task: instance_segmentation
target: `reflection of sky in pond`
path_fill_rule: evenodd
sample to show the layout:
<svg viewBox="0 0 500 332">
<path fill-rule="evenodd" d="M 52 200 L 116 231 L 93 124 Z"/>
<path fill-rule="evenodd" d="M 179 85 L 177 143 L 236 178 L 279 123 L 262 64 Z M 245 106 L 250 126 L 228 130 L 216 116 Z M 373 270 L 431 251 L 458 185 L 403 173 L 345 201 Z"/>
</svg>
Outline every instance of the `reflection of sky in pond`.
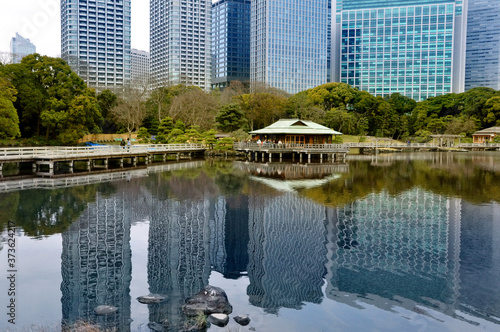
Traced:
<svg viewBox="0 0 500 332">
<path fill-rule="evenodd" d="M 370 194 L 342 207 L 326 207 L 289 190 L 268 193 L 260 189 L 269 182 L 235 176 L 232 181 L 241 181 L 242 194 L 225 195 L 211 177 L 177 174 L 169 172 L 114 183 L 114 191 L 96 194 L 65 233 L 34 239 L 19 235 L 18 326 L 20 330 L 34 323 L 49 326 L 60 325 L 62 320 L 94 319 L 92 307 L 102 300 L 121 307 L 118 315 L 104 319 L 107 326 L 118 326 L 120 331 L 148 331 L 148 323 L 169 321 L 171 326 L 185 324 L 179 308 L 185 298 L 208 283 L 225 289 L 234 308 L 234 315 L 249 314 L 252 320 L 248 327 L 238 327 L 232 319 L 227 329 L 245 331 L 252 327 L 259 331 L 357 331 L 370 330 L 393 331 L 497 331 L 500 324 L 500 206 L 496 203 L 473 205 L 459 198 L 449 198 L 416 187 L 391 196 L 385 191 Z M 150 292 L 165 293 L 170 299 L 159 305 L 142 305 L 135 299 Z M 4 318 L 0 323 L 0 331 L 10 327 Z M 2 263 L 6 260 L 5 243 L 0 252 Z M 0 291 L 7 289 L 6 278 L 1 278 Z M 82 187 L 74 187 L 74 194 L 81 194 Z M 33 190 L 33 194 L 51 195 L 49 190 L 41 193 Z M 318 181 L 337 181 L 335 177 Z"/>
<path fill-rule="evenodd" d="M 332 175 L 323 179 L 299 180 L 278 180 L 267 178 L 261 178 L 254 176 L 249 177 L 255 181 L 260 182 L 266 185 L 279 191 L 288 192 L 294 192 L 298 190 L 303 188 L 307 189 L 311 188 L 318 187 L 340 177 L 340 175 Z"/>
</svg>

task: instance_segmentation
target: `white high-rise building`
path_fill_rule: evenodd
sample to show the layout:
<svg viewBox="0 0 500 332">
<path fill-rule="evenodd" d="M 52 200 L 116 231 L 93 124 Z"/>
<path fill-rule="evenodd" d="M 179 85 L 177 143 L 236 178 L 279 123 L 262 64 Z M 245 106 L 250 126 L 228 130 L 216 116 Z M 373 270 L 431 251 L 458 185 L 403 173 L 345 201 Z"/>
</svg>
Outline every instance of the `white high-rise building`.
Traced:
<svg viewBox="0 0 500 332">
<path fill-rule="evenodd" d="M 197 86 L 204 90 L 209 90 L 211 86 L 211 16 L 212 0 L 175 0 L 171 1 L 157 0 L 150 0 L 150 41 L 151 63 L 151 77 L 153 86 L 167 86 L 181 84 Z"/>
<path fill-rule="evenodd" d="M 84 1 L 76 0 L 61 0 L 61 57 L 67 61 L 75 72 L 91 87 L 95 88 L 99 91 L 106 89 L 119 90 L 128 84 L 130 79 L 131 4 L 131 0 L 88 0 Z"/>
<path fill-rule="evenodd" d="M 131 82 L 132 86 L 137 84 L 144 85 L 148 85 L 150 78 L 150 54 L 149 52 L 132 48 L 131 51 Z"/>
</svg>

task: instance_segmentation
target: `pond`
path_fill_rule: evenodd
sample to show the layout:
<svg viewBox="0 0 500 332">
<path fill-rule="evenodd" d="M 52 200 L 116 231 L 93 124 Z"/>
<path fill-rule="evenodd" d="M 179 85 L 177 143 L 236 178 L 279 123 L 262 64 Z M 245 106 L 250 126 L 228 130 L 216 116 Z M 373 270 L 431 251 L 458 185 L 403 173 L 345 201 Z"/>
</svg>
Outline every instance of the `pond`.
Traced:
<svg viewBox="0 0 500 332">
<path fill-rule="evenodd" d="M 237 161 L 198 160 L 109 175 L 95 175 L 77 180 L 21 180 L 13 186 L 11 181 L 0 182 L 0 264 L 4 278 L 0 278 L 1 308 L 0 330 L 24 331 L 31 330 L 55 331 L 85 324 L 98 324 L 102 330 L 133 331 L 179 331 L 191 324 L 180 309 L 186 298 L 210 285 L 224 289 L 233 308 L 227 327 L 209 326 L 208 331 L 497 331 L 500 327 L 500 152 L 436 153 L 419 152 L 368 156 L 349 156 L 345 165 L 312 164 L 308 165 L 280 163 L 266 164 Z M 140 304 L 136 298 L 150 293 L 166 295 L 166 300 L 157 304 Z M 100 305 L 110 305 L 119 308 L 114 314 L 99 317 L 93 310 Z M 232 319 L 236 315 L 249 315 L 251 323 L 241 327 Z"/>
</svg>

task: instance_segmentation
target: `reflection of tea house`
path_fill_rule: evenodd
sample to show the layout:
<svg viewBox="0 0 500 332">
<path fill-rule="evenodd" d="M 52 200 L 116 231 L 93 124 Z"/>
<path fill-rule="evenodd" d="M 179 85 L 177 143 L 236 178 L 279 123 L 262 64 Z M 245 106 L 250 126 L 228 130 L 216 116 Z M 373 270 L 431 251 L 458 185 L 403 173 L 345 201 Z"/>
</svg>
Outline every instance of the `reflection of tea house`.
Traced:
<svg viewBox="0 0 500 332">
<path fill-rule="evenodd" d="M 297 144 L 323 144 L 332 143 L 332 137 L 335 135 L 342 135 L 341 133 L 326 127 L 310 121 L 295 119 L 282 119 L 262 129 L 256 130 L 250 132 L 253 141 L 266 141 L 270 143 L 279 143 L 288 144 L 292 143 Z"/>
</svg>

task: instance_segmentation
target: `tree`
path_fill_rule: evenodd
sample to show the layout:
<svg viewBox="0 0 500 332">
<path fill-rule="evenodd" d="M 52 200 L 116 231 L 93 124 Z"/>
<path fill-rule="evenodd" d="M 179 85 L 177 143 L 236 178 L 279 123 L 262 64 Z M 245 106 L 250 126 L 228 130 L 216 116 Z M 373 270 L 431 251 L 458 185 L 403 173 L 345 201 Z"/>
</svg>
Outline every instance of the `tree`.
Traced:
<svg viewBox="0 0 500 332">
<path fill-rule="evenodd" d="M 401 95 L 400 93 L 394 93 L 389 96 L 385 97 L 385 99 L 398 114 L 403 115 L 407 115 L 411 114 L 411 113 L 416 106 L 416 101 L 409 97 Z"/>
<path fill-rule="evenodd" d="M 349 109 L 348 105 L 352 102 L 356 94 L 357 90 L 353 88 L 349 85 L 345 83 L 327 83 L 308 90 L 308 96 L 316 105 L 320 105 L 323 109 L 323 110 L 327 111 L 333 108 L 342 106 L 346 109 Z"/>
<path fill-rule="evenodd" d="M 239 96 L 238 98 L 238 102 L 245 115 L 251 131 L 255 128 L 261 128 L 267 126 L 283 117 L 286 113 L 285 107 L 287 101 L 286 97 L 279 95 L 274 95 L 267 93 L 252 93 Z"/>
<path fill-rule="evenodd" d="M 15 138 L 20 136 L 19 120 L 18 115 L 13 103 L 16 99 L 15 94 L 16 96 L 17 92 L 7 79 L 0 77 L 0 138 Z"/>
<path fill-rule="evenodd" d="M 148 143 L 150 138 L 150 134 L 148 132 L 146 128 L 142 127 L 140 127 L 137 133 L 137 139 L 142 143 Z"/>
<path fill-rule="evenodd" d="M 129 89 L 125 94 L 124 98 L 118 101 L 117 105 L 111 109 L 111 113 L 112 113 L 115 119 L 116 123 L 123 125 L 129 134 L 130 135 L 133 131 L 138 129 L 144 119 L 146 115 L 145 101 L 144 98 L 146 94 L 147 90 L 133 89 Z"/>
<path fill-rule="evenodd" d="M 485 126 L 499 126 L 500 124 L 500 96 L 495 96 L 490 98 L 485 102 L 484 108 L 487 112 L 485 116 L 482 120 Z"/>
<path fill-rule="evenodd" d="M 200 88 L 189 90 L 182 94 L 178 95 L 173 99 L 169 114 L 174 119 L 183 121 L 188 126 L 196 125 L 205 130 L 207 130 L 214 127 L 215 123 L 215 118 L 217 106 L 217 101 L 213 96 L 202 91 Z"/>
<path fill-rule="evenodd" d="M 40 134 L 45 131 L 45 139 L 54 139 L 67 143 L 83 136 L 87 132 L 96 130 L 95 121 L 99 121 L 101 117 L 94 91 L 86 87 L 82 79 L 76 75 L 65 61 L 59 58 L 53 58 L 36 54 L 32 54 L 23 58 L 20 64 L 13 64 L 5 66 L 2 70 L 9 78 L 18 92 L 17 99 L 14 105 L 18 111 L 22 128 L 22 134 L 26 137 Z M 91 118 L 88 119 L 78 116 L 82 113 Z M 75 115 L 78 120 L 74 120 Z"/>
<path fill-rule="evenodd" d="M 111 109 L 117 105 L 117 95 L 107 88 L 97 95 L 97 100 L 101 113 L 103 120 L 100 125 L 102 133 L 112 133 L 116 131 L 116 126 L 117 126 L 111 113 Z"/>
<path fill-rule="evenodd" d="M 287 117 L 309 120 L 319 123 L 323 123 L 323 118 L 325 115 L 325 111 L 319 107 L 315 106 L 313 102 L 309 97 L 306 91 L 302 91 L 288 98 L 286 105 L 286 111 Z"/>
<path fill-rule="evenodd" d="M 218 122 L 217 127 L 224 132 L 231 132 L 236 130 L 240 128 L 245 125 L 246 121 L 245 122 L 244 114 L 239 104 L 227 104 L 220 107 L 217 115 L 215 119 Z"/>
<path fill-rule="evenodd" d="M 341 132 L 345 134 L 357 134 L 356 125 L 357 122 L 354 114 L 348 113 L 346 109 L 340 108 L 333 108 L 327 112 L 326 111 L 325 118 L 325 125 L 337 131 Z"/>
<path fill-rule="evenodd" d="M 174 128 L 173 119 L 170 117 L 167 117 L 163 118 L 158 128 L 158 132 L 156 138 L 156 142 L 161 143 L 168 143 L 168 138 L 170 134 L 170 133 Z"/>
</svg>

